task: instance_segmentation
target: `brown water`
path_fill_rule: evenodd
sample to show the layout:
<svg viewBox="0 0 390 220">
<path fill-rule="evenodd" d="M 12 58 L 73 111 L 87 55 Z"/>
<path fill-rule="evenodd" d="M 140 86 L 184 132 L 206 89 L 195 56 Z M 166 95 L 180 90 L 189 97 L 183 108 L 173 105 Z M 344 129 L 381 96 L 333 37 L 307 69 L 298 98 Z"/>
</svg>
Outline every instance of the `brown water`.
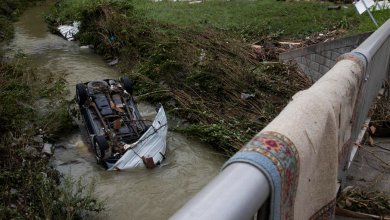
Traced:
<svg viewBox="0 0 390 220">
<path fill-rule="evenodd" d="M 106 200 L 107 208 L 105 213 L 98 216 L 98 219 L 143 219 L 147 220 L 160 219 L 167 219 L 217 175 L 226 158 L 220 156 L 208 146 L 194 140 L 189 140 L 184 135 L 168 131 L 167 142 L 167 158 L 160 167 L 151 170 L 141 167 L 120 172 L 112 171 L 105 171 L 98 165 L 84 142 L 86 133 L 84 126 L 80 123 L 80 129 L 69 136 L 63 138 L 59 144 L 63 144 L 67 149 L 56 149 L 55 156 L 53 163 L 58 170 L 63 173 L 70 172 L 75 178 L 83 177 L 85 182 L 89 182 L 96 177 L 97 187 L 96 192 L 102 200 Z M 74 95 L 76 83 L 99 79 L 112 78 L 117 78 L 121 75 L 115 68 L 109 67 L 105 61 L 88 49 L 80 49 L 77 43 L 67 41 L 60 37 L 46 32 L 46 25 L 40 16 L 42 12 L 49 12 L 49 1 L 25 11 L 19 22 L 14 23 L 16 33 L 15 38 L 9 46 L 9 56 L 21 49 L 30 58 L 36 63 L 38 68 L 50 69 L 56 75 L 67 74 L 66 78 L 70 85 L 70 98 Z M 155 112 L 153 107 L 145 103 L 140 103 L 138 107 L 142 115 L 150 119 L 154 118 Z M 170 121 L 168 126 L 176 126 L 176 122 Z"/>
</svg>

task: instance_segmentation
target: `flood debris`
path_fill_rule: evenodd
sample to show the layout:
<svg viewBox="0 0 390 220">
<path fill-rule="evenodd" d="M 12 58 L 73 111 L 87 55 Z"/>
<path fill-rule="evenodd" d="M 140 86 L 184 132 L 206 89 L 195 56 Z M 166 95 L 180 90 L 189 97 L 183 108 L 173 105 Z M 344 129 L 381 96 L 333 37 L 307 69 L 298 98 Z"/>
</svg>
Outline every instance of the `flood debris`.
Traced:
<svg viewBox="0 0 390 220">
<path fill-rule="evenodd" d="M 364 178 L 349 178 L 350 181 L 355 180 L 352 183 L 353 187 L 348 187 L 338 196 L 337 201 L 336 215 L 359 218 L 384 219 L 390 219 L 390 196 L 384 182 L 379 183 L 386 180 L 390 166 L 386 154 L 390 150 L 380 144 L 390 140 L 376 141 L 371 137 L 378 136 L 382 137 L 385 136 L 390 137 L 389 121 L 390 113 L 389 105 L 390 97 L 389 90 L 390 86 L 388 81 L 384 79 L 382 89 L 376 99 L 370 110 L 369 117 L 362 129 L 368 130 L 365 134 L 365 141 L 361 144 L 356 141 L 355 146 L 360 150 L 358 154 L 359 156 L 355 161 L 355 170 L 349 171 L 350 175 L 354 174 L 364 176 Z M 375 170 L 379 172 L 370 176 L 369 172 L 375 172 Z M 367 170 L 363 170 L 363 166 L 367 166 Z M 361 185 L 361 182 L 367 182 L 365 185 Z M 368 182 L 366 178 L 372 179 Z"/>
<path fill-rule="evenodd" d="M 117 58 L 107 64 L 110 66 L 113 66 L 117 64 L 119 62 L 119 58 Z"/>
<path fill-rule="evenodd" d="M 53 154 L 51 149 L 53 145 L 51 144 L 45 143 L 41 152 L 47 156 L 51 156 Z"/>
<path fill-rule="evenodd" d="M 73 25 L 60 25 L 57 29 L 61 34 L 64 37 L 69 41 L 73 41 L 74 39 L 74 35 L 76 35 L 79 31 L 79 27 L 81 24 L 81 22 L 77 21 L 75 21 L 74 20 Z"/>
<path fill-rule="evenodd" d="M 371 121 L 369 125 L 369 130 L 368 134 L 372 136 L 379 137 L 390 137 L 390 85 L 389 81 L 385 80 L 384 79 L 382 89 L 379 93 L 375 101 L 370 110 L 369 116 L 371 117 Z"/>
<path fill-rule="evenodd" d="M 336 6 L 328 6 L 328 10 L 340 10 L 341 6 L 338 6 L 334 5 Z"/>
<path fill-rule="evenodd" d="M 255 97 L 255 94 L 253 94 L 241 93 L 241 100 L 245 100 L 249 98 L 250 97 Z"/>
<path fill-rule="evenodd" d="M 377 191 L 371 192 L 365 187 L 354 187 L 346 190 L 341 193 L 337 199 L 336 215 L 351 217 L 363 218 L 386 219 L 390 219 L 390 197 L 385 192 Z"/>
</svg>

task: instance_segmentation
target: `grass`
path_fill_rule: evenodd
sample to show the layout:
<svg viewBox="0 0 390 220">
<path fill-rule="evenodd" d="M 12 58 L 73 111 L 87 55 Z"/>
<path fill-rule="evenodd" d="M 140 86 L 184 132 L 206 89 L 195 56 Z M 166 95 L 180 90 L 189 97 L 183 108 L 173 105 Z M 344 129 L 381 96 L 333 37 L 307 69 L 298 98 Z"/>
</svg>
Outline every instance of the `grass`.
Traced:
<svg viewBox="0 0 390 220">
<path fill-rule="evenodd" d="M 372 31 L 376 30 L 378 28 L 376 26 L 366 11 L 359 19 L 359 23 L 356 25 L 350 28 L 348 35 L 352 35 L 365 32 Z M 372 12 L 372 14 L 379 26 L 380 26 L 386 22 L 390 17 L 390 10 L 382 10 L 380 11 L 376 11 Z"/>
<path fill-rule="evenodd" d="M 136 0 L 134 3 L 135 8 L 145 13 L 146 17 L 160 21 L 164 21 L 182 26 L 197 26 L 210 27 L 220 29 L 253 29 L 255 30 L 262 26 L 268 26 L 271 33 L 280 32 L 283 37 L 298 38 L 328 29 L 334 29 L 345 15 L 351 23 L 357 18 L 356 13 L 354 8 L 350 6 L 346 9 L 328 11 L 327 7 L 334 4 L 329 2 L 295 2 L 273 1 L 268 0 L 264 1 L 209 1 L 199 4 L 193 4 L 189 5 L 188 2 L 157 2 Z"/>
<path fill-rule="evenodd" d="M 339 28 L 350 30 L 345 35 L 352 35 L 378 29 L 366 11 L 363 15 L 358 15 L 355 8 L 352 4 L 347 4 L 339 10 L 327 10 L 328 6 L 335 4 L 331 2 L 289 2 L 268 0 L 262 1 L 209 1 L 199 4 L 188 4 L 188 2 L 174 2 L 168 1 L 156 2 L 150 1 L 134 0 L 134 8 L 144 13 L 146 17 L 160 21 L 164 21 L 182 26 L 196 26 L 200 28 L 206 28 L 210 27 L 225 30 L 234 30 L 247 29 L 260 32 L 264 27 L 268 28 L 271 33 L 280 33 L 280 36 L 287 39 L 298 39 L 316 33 Z M 390 17 L 390 10 L 373 11 L 372 13 L 379 26 L 385 23 Z M 240 39 L 249 38 L 246 35 L 240 34 Z"/>
</svg>

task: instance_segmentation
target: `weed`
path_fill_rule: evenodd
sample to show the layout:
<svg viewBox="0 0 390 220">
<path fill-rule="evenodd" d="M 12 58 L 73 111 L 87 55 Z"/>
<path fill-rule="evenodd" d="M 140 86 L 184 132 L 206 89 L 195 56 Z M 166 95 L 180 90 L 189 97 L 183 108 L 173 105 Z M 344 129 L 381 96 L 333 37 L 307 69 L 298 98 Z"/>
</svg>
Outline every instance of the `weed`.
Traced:
<svg viewBox="0 0 390 220">
<path fill-rule="evenodd" d="M 28 59 L 19 59 L 26 56 L 20 51 L 15 58 L 7 61 L 0 59 L 0 116 L 2 122 L 0 126 L 0 192 L 0 219 L 18 218 L 25 219 L 37 218 L 54 219 L 80 219 L 81 214 L 85 211 L 101 211 L 103 207 L 92 195 L 94 183 L 89 186 L 82 185 L 80 180 L 76 182 L 69 175 L 65 178 L 63 187 L 59 187 L 60 173 L 48 165 L 48 157 L 41 157 L 40 149 L 32 138 L 38 134 L 42 135 L 45 141 L 52 141 L 61 134 L 71 131 L 74 125 L 73 120 L 69 113 L 69 102 L 61 99 L 60 95 L 69 92 L 65 89 L 67 84 L 63 78 L 55 79 L 49 73 L 44 81 L 43 78 L 44 74 L 37 75 L 34 69 L 29 67 Z M 36 107 L 35 103 L 44 98 L 48 101 L 48 105 Z M 44 114 L 39 111 L 39 107 L 46 110 Z M 70 190 L 76 188 L 75 194 Z"/>
<path fill-rule="evenodd" d="M 42 218 L 49 219 L 81 219 L 83 212 L 99 212 L 103 210 L 103 203 L 98 202 L 93 194 L 95 187 L 95 181 L 87 185 L 80 183 L 84 180 L 73 180 L 70 174 L 65 176 L 62 186 L 59 188 L 60 176 L 59 172 L 47 165 L 48 163 L 48 158 L 41 158 L 41 156 L 37 151 L 31 138 L 31 129 L 22 135 L 2 135 L 0 143 L 0 188 L 2 193 L 0 196 L 0 219 L 7 219 L 15 218 L 28 219 Z"/>
<path fill-rule="evenodd" d="M 389 195 L 385 192 L 379 191 L 371 191 L 371 193 L 367 187 L 354 187 L 356 188 L 346 190 L 339 195 L 337 199 L 337 207 L 342 209 L 346 209 L 351 211 L 370 214 L 380 215 L 381 216 L 385 215 L 390 214 L 390 199 Z"/>
</svg>

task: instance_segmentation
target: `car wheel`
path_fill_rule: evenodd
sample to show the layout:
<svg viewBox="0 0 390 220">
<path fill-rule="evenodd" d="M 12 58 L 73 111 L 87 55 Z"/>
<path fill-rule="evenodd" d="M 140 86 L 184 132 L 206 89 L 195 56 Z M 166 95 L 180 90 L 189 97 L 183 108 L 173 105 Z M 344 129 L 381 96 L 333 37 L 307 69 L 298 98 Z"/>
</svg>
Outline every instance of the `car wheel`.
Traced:
<svg viewBox="0 0 390 220">
<path fill-rule="evenodd" d="M 80 83 L 76 85 L 76 100 L 79 105 L 83 105 L 87 99 L 88 96 L 85 85 L 82 83 Z"/>
<path fill-rule="evenodd" d="M 121 77 L 121 81 L 123 84 L 125 90 L 131 95 L 133 95 L 133 92 L 131 82 L 129 78 L 127 77 Z"/>
<path fill-rule="evenodd" d="M 95 136 L 94 141 L 94 148 L 96 155 L 98 158 L 99 159 L 103 159 L 105 155 L 105 150 L 109 149 L 109 146 L 107 141 L 105 137 L 101 136 Z"/>
</svg>

